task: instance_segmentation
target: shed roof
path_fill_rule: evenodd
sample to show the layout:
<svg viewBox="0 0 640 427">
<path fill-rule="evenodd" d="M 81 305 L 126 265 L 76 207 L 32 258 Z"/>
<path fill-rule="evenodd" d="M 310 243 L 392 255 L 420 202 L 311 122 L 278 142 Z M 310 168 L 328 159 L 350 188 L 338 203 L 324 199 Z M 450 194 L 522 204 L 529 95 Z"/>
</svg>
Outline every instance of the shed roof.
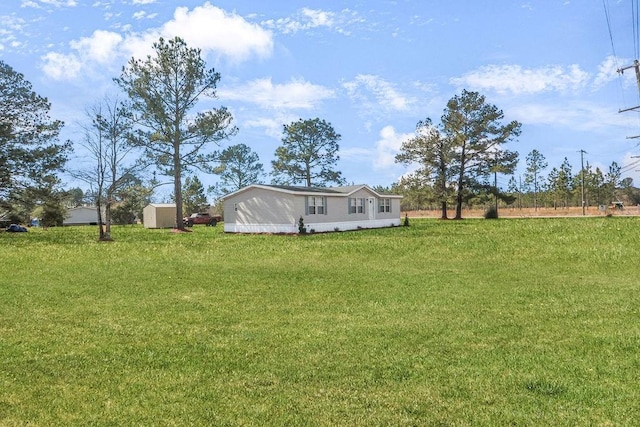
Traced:
<svg viewBox="0 0 640 427">
<path fill-rule="evenodd" d="M 159 207 L 174 208 L 177 206 L 173 203 L 168 204 L 166 203 L 151 203 L 148 205 L 146 206 Z"/>
</svg>

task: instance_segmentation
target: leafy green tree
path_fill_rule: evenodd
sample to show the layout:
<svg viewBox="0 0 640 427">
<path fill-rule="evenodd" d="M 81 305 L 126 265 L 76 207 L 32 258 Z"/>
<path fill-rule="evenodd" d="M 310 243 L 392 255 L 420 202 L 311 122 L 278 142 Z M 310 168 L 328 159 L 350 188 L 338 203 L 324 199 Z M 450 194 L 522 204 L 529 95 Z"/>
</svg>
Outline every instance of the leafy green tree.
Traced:
<svg viewBox="0 0 640 427">
<path fill-rule="evenodd" d="M 462 204 L 469 195 L 467 189 L 483 186 L 483 182 L 492 172 L 498 166 L 503 173 L 512 173 L 517 164 L 518 153 L 501 148 L 505 144 L 520 134 L 521 124 L 515 120 L 503 126 L 501 122 L 504 118 L 504 113 L 495 106 L 486 103 L 485 97 L 476 92 L 471 92 L 463 90 L 461 95 L 457 95 L 447 102 L 447 106 L 441 119 L 442 125 L 442 133 L 448 140 L 452 141 L 456 156 L 450 164 L 451 173 L 457 175 L 456 186 L 456 210 L 455 219 L 462 219 Z"/>
<path fill-rule="evenodd" d="M 514 203 L 517 199 L 518 204 L 518 208 L 522 208 L 521 198 L 522 194 L 522 191 L 518 183 L 518 182 L 514 176 L 511 176 L 508 183 L 507 188 L 507 192 L 512 196 Z"/>
<path fill-rule="evenodd" d="M 71 149 L 71 142 L 60 143 L 58 139 L 63 122 L 49 118 L 50 104 L 47 99 L 36 94 L 32 89 L 32 85 L 22 75 L 0 60 L 0 207 L 26 218 L 36 203 L 46 203 L 46 195 L 52 196 L 60 191 L 57 187 L 60 182 L 57 176 L 63 169 Z M 38 200 L 28 198 L 38 194 Z"/>
<path fill-rule="evenodd" d="M 603 191 L 602 187 L 604 182 L 604 176 L 599 168 L 594 169 L 588 161 L 583 168 L 574 178 L 574 183 L 573 187 L 578 199 L 581 199 L 582 181 L 584 178 L 584 199 L 585 207 L 589 207 L 592 203 L 601 204 L 603 199 Z"/>
<path fill-rule="evenodd" d="M 634 187 L 633 179 L 629 177 L 621 179 L 621 185 L 622 193 L 626 198 L 628 202 L 632 205 L 640 205 L 640 190 Z"/>
<path fill-rule="evenodd" d="M 131 177 L 124 186 L 120 188 L 117 194 L 117 202 L 112 211 L 112 219 L 115 224 L 129 224 L 133 223 L 135 219 L 143 219 L 143 208 L 151 202 L 151 197 L 153 194 L 153 185 L 149 186 L 144 185 L 141 180 Z"/>
<path fill-rule="evenodd" d="M 221 75 L 213 69 L 207 70 L 199 49 L 188 48 L 183 39 L 177 37 L 166 42 L 163 38 L 153 45 L 155 55 L 142 60 L 131 59 L 116 82 L 130 97 L 133 111 L 137 113 L 137 123 L 144 129 L 136 140 L 136 145 L 143 148 L 148 159 L 154 162 L 162 174 L 173 176 L 177 227 L 183 230 L 182 174 L 195 168 L 205 172 L 213 172 L 213 164 L 216 159 L 215 152 L 206 149 L 235 134 L 237 130 L 232 124 L 232 117 L 225 107 L 192 113 L 201 98 L 215 98 L 217 85 Z"/>
<path fill-rule="evenodd" d="M 534 149 L 527 155 L 526 160 L 525 183 L 531 186 L 533 193 L 534 210 L 537 210 L 538 204 L 538 195 L 541 185 L 541 181 L 540 174 L 548 165 L 543 154 L 541 154 L 538 150 Z"/>
<path fill-rule="evenodd" d="M 587 175 L 587 179 L 586 184 L 589 191 L 593 196 L 592 199 L 594 199 L 595 203 L 599 205 L 607 204 L 610 202 L 609 198 L 610 196 L 605 188 L 605 179 L 604 175 L 599 167 L 596 167 L 595 171 Z"/>
<path fill-rule="evenodd" d="M 411 181 L 415 184 L 419 177 L 426 178 L 432 188 L 432 195 L 440 205 L 442 219 L 447 219 L 447 205 L 452 193 L 450 184 L 452 179 L 452 162 L 455 158 L 454 141 L 444 136 L 432 123 L 431 119 L 419 121 L 416 127 L 415 136 L 403 142 L 399 152 L 395 157 L 396 162 L 404 164 L 415 164 L 419 165 L 414 177 Z"/>
<path fill-rule="evenodd" d="M 553 184 L 553 188 L 557 191 L 560 198 L 563 202 L 564 207 L 568 207 L 570 202 L 571 194 L 573 190 L 573 174 L 571 165 L 569 163 L 567 158 L 565 157 L 563 162 L 559 169 L 557 179 L 555 183 Z"/>
<path fill-rule="evenodd" d="M 186 177 L 183 190 L 183 204 L 185 213 L 188 215 L 192 213 L 202 212 L 208 205 L 207 199 L 205 193 L 204 186 L 197 176 L 192 177 Z"/>
<path fill-rule="evenodd" d="M 429 177 L 422 176 L 420 173 L 416 172 L 401 177 L 397 184 L 392 187 L 392 193 L 402 195 L 401 206 L 402 211 L 418 210 L 427 209 L 431 209 L 434 202 L 439 203 L 434 194 L 432 184 Z"/>
<path fill-rule="evenodd" d="M 277 148 L 275 152 L 276 159 L 272 163 L 274 182 L 282 184 L 297 184 L 302 183 L 308 187 L 313 186 L 324 186 L 330 183 L 342 184 L 345 182 L 340 173 L 334 169 L 339 159 L 338 153 L 339 149 L 338 141 L 342 138 L 327 121 L 316 119 L 299 120 L 288 125 L 284 125 L 284 135 L 282 139 L 282 145 Z"/>
<path fill-rule="evenodd" d="M 556 210 L 560 200 L 559 191 L 557 185 L 558 179 L 560 172 L 555 166 L 550 171 L 547 176 L 547 186 L 554 210 L 555 208 Z"/>
<path fill-rule="evenodd" d="M 609 167 L 609 169 L 605 176 L 605 182 L 604 184 L 605 188 L 605 192 L 610 196 L 612 200 L 617 200 L 616 191 L 621 185 L 622 174 L 621 167 L 614 161 Z"/>
<path fill-rule="evenodd" d="M 229 147 L 222 151 L 219 157 L 220 164 L 213 171 L 220 176 L 220 185 L 215 191 L 220 195 L 225 195 L 238 190 L 248 185 L 260 183 L 264 175 L 263 164 L 259 162 L 259 158 L 258 154 L 252 151 L 250 147 L 244 144 L 237 144 Z"/>
<path fill-rule="evenodd" d="M 85 201 L 85 195 L 83 190 L 79 187 L 75 187 L 67 191 L 66 207 L 71 208 L 79 207 L 83 205 Z"/>
</svg>

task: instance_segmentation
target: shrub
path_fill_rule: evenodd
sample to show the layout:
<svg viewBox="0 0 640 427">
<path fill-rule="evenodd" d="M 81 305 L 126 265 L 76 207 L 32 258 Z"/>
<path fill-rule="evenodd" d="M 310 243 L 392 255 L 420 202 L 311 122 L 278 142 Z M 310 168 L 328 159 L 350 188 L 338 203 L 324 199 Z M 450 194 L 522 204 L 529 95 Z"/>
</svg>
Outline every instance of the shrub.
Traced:
<svg viewBox="0 0 640 427">
<path fill-rule="evenodd" d="M 299 219 L 298 224 L 298 229 L 300 234 L 306 234 L 306 227 L 305 227 L 303 218 L 302 215 Z"/>
<path fill-rule="evenodd" d="M 403 226 L 408 227 L 410 225 L 409 222 L 408 214 L 406 213 L 405 212 L 405 217 L 404 219 Z"/>
<path fill-rule="evenodd" d="M 485 211 L 484 218 L 487 219 L 496 219 L 500 216 L 498 216 L 498 211 L 495 206 L 491 206 Z"/>
</svg>

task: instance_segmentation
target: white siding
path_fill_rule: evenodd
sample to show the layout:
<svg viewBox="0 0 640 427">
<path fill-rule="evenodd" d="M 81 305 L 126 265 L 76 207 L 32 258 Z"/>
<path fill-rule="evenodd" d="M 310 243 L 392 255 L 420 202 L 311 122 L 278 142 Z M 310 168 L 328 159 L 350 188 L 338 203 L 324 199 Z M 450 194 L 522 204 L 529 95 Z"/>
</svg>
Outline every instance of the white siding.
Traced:
<svg viewBox="0 0 640 427">
<path fill-rule="evenodd" d="M 342 188 L 337 191 L 327 188 L 327 192 L 307 191 L 300 189 L 292 191 L 276 187 L 260 186 L 250 186 L 232 194 L 223 200 L 224 212 L 224 232 L 251 233 L 298 233 L 298 224 L 301 216 L 308 232 L 321 232 L 354 230 L 364 228 L 374 228 L 400 226 L 400 196 L 383 196 L 389 199 L 391 212 L 378 212 L 378 195 L 367 186 Z M 308 205 L 309 197 L 324 197 L 324 213 L 309 214 Z M 363 212 L 350 213 L 348 201 L 352 198 L 364 200 Z"/>
<path fill-rule="evenodd" d="M 63 222 L 63 225 L 85 225 L 96 224 L 97 226 L 98 220 L 98 215 L 96 207 L 77 207 L 77 208 L 68 209 L 67 216 Z"/>
</svg>

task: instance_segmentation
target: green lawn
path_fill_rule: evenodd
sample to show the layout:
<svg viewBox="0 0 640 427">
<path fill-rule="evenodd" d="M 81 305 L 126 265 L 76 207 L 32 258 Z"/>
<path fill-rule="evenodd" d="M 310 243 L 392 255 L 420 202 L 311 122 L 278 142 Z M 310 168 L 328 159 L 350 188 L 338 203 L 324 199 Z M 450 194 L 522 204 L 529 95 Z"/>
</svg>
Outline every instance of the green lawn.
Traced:
<svg viewBox="0 0 640 427">
<path fill-rule="evenodd" d="M 473 220 L 456 221 L 412 220 L 409 227 L 303 236 L 225 235 L 220 227 L 196 227 L 188 235 L 133 227 L 114 227 L 114 243 L 98 243 L 94 227 L 62 228 L 0 235 L 0 426 L 126 425 L 305 426 L 509 426 L 632 426 L 640 421 L 640 217 L 586 218 Z"/>
</svg>

